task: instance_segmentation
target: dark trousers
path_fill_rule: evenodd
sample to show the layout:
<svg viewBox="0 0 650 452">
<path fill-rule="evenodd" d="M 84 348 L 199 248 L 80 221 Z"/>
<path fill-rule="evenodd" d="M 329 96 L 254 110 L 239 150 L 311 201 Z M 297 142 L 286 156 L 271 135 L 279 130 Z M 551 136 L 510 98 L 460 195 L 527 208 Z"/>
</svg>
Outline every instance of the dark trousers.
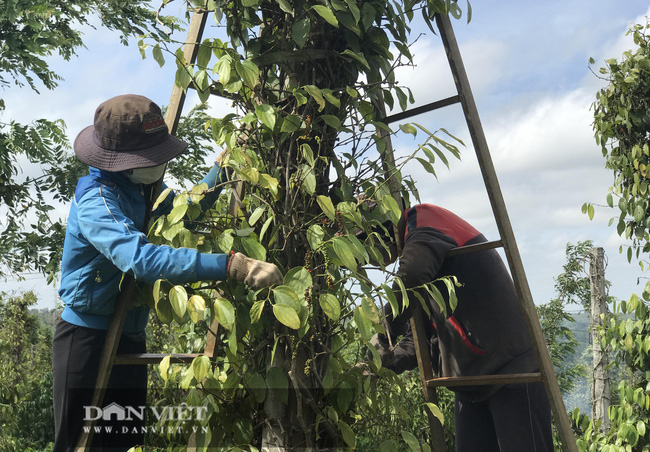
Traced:
<svg viewBox="0 0 650 452">
<path fill-rule="evenodd" d="M 86 418 L 97 418 L 91 450 L 96 451 L 125 451 L 136 444 L 143 444 L 144 434 L 144 415 L 140 420 L 140 414 L 144 413 L 146 404 L 147 370 L 145 365 L 118 365 L 113 367 L 103 402 L 100 407 L 90 406 L 98 372 L 98 368 L 107 332 L 73 325 L 61 320 L 57 325 L 53 342 L 53 390 L 55 425 L 55 435 L 54 452 L 73 451 Z M 143 334 L 138 336 L 130 335 L 123 335 L 118 346 L 118 353 L 145 353 L 146 347 Z"/>
<path fill-rule="evenodd" d="M 455 418 L 456 448 L 457 452 L 553 452 L 550 407 L 543 382 L 506 385 L 484 402 L 472 402 L 469 396 L 460 392 L 456 392 L 455 405 Z"/>
</svg>

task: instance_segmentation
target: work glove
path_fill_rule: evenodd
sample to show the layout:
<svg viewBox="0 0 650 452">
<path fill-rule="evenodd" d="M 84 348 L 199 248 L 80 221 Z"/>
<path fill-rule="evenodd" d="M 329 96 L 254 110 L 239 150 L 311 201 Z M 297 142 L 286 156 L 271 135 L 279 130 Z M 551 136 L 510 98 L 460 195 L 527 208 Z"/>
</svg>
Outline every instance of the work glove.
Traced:
<svg viewBox="0 0 650 452">
<path fill-rule="evenodd" d="M 370 345 L 374 347 L 377 351 L 381 359 L 382 365 L 384 367 L 391 369 L 393 368 L 395 361 L 395 356 L 393 350 L 390 349 L 389 343 L 387 338 L 385 335 L 375 334 L 369 341 Z M 370 351 L 368 350 L 367 357 L 370 362 L 372 359 L 372 355 Z"/>
<path fill-rule="evenodd" d="M 250 258 L 239 252 L 230 257 L 227 269 L 227 277 L 242 282 L 255 290 L 275 284 L 281 284 L 283 280 L 282 274 L 275 264 L 265 262 Z"/>
</svg>

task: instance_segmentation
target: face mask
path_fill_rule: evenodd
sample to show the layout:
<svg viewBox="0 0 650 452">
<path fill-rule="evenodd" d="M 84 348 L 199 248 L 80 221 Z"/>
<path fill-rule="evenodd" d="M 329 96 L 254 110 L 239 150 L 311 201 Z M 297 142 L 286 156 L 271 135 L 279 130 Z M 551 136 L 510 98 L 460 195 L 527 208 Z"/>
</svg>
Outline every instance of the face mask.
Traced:
<svg viewBox="0 0 650 452">
<path fill-rule="evenodd" d="M 167 164 L 163 164 L 158 166 L 146 168 L 138 168 L 130 170 L 125 171 L 125 176 L 132 182 L 136 184 L 151 184 L 158 181 L 163 175 Z"/>
</svg>

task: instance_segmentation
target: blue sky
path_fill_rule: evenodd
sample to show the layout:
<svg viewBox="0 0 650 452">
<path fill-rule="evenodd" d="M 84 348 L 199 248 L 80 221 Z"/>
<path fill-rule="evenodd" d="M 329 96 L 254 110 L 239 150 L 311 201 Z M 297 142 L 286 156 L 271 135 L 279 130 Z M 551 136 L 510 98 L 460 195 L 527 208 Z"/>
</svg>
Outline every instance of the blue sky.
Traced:
<svg viewBox="0 0 650 452">
<path fill-rule="evenodd" d="M 599 207 L 593 222 L 579 211 L 585 201 L 603 204 L 612 179 L 593 137 L 590 106 L 603 83 L 588 70 L 589 57 L 596 59 L 595 71 L 606 58 L 618 57 L 633 44 L 624 34 L 631 22 L 644 22 L 649 9 L 647 0 L 547 2 L 488 0 L 472 3 L 473 21 L 454 21 L 454 28 L 468 73 L 535 302 L 544 304 L 554 295 L 552 279 L 562 271 L 566 243 L 590 239 L 605 249 L 608 260 L 606 277 L 613 282 L 611 294 L 623 299 L 642 290 L 636 279 L 644 276 L 637 265 L 617 254 L 621 240 L 607 224 L 614 211 Z M 161 70 L 152 58 L 142 60 L 136 46 L 123 47 L 114 33 L 87 29 L 85 39 L 86 48 L 68 63 L 52 57 L 52 67 L 65 79 L 56 90 L 38 95 L 26 89 L 11 88 L 2 93 L 8 108 L 0 120 L 11 118 L 26 122 L 40 117 L 65 119 L 71 142 L 80 130 L 91 123 L 96 106 L 111 96 L 127 93 L 144 94 L 163 106 L 169 101 L 175 68 L 168 64 Z M 413 164 L 407 168 L 417 182 L 423 201 L 438 204 L 458 213 L 492 239 L 499 238 L 459 106 L 454 106 L 411 119 L 434 131 L 443 126 L 466 142 L 462 162 L 452 162 L 451 171 L 439 166 L 438 181 Z M 439 38 L 428 31 L 414 45 L 416 68 L 403 68 L 396 74 L 399 81 L 413 90 L 418 105 L 456 94 Z M 55 288 L 45 288 L 42 279 L 30 277 L 24 283 L 2 282 L 3 290 L 35 288 L 41 294 L 41 307 L 55 307 Z M 395 141 L 397 156 L 412 152 L 417 142 L 405 137 Z M 213 106 L 216 113 L 226 110 L 223 103 Z M 56 210 L 62 216 L 67 215 L 67 205 Z M 36 170 L 32 165 L 25 165 L 25 174 Z M 192 95 L 186 106 L 192 106 L 197 101 Z"/>
</svg>

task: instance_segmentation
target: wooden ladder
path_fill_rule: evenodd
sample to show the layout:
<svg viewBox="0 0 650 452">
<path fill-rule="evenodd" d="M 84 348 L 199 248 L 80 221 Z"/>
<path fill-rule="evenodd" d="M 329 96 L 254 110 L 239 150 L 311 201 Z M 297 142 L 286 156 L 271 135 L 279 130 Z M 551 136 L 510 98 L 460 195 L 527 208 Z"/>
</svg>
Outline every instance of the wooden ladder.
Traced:
<svg viewBox="0 0 650 452">
<path fill-rule="evenodd" d="M 534 349 L 540 371 L 535 373 L 498 375 L 464 376 L 439 378 L 434 377 L 430 357 L 427 334 L 424 329 L 423 312 L 419 305 L 411 321 L 411 325 L 424 395 L 427 401 L 437 403 L 436 387 L 451 387 L 534 382 L 542 381 L 545 385 L 553 415 L 565 452 L 577 452 L 577 447 L 555 374 L 554 369 L 537 315 L 515 238 L 489 151 L 487 143 L 457 42 L 448 16 L 437 14 L 436 21 L 456 87 L 457 95 L 400 113 L 385 117 L 383 122 L 387 124 L 457 103 L 461 104 L 501 239 L 495 241 L 460 247 L 449 251 L 449 256 L 503 247 Z M 432 449 L 437 452 L 447 451 L 442 426 L 435 416 L 429 415 Z M 394 168 L 394 158 L 389 135 L 379 132 L 385 140 L 387 151 L 382 156 L 385 169 Z M 398 204 L 402 203 L 398 182 L 393 178 L 389 178 L 391 191 Z"/>
</svg>

